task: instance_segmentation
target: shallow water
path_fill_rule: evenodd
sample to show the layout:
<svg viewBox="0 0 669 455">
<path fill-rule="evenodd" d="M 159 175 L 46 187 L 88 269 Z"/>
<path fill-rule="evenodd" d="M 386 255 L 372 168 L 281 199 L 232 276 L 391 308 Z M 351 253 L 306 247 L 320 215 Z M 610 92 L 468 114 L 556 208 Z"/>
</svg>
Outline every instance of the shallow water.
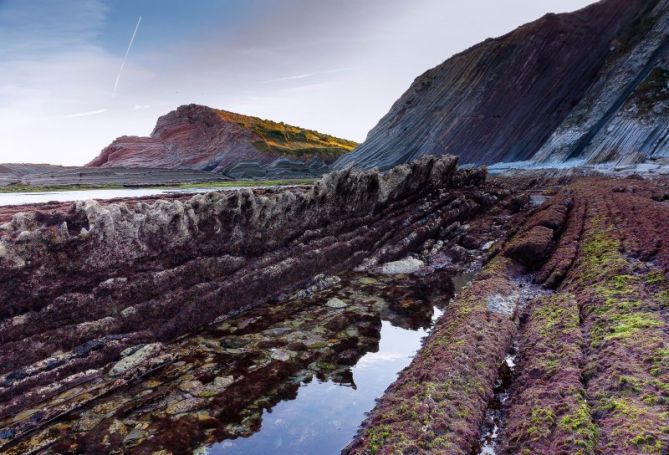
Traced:
<svg viewBox="0 0 669 455">
<path fill-rule="evenodd" d="M 498 445 L 505 418 L 504 406 L 509 398 L 509 391 L 512 378 L 515 372 L 517 357 L 517 348 L 514 346 L 511 351 L 505 356 L 504 363 L 500 368 L 500 377 L 495 384 L 494 388 L 495 394 L 486 412 L 479 440 L 480 448 L 478 455 L 496 455 L 499 449 Z"/>
<path fill-rule="evenodd" d="M 353 384 L 339 384 L 329 381 L 314 381 L 301 387 L 295 400 L 281 402 L 271 410 L 263 413 L 261 430 L 248 438 L 224 441 L 201 452 L 209 454 L 337 454 L 354 436 L 366 413 L 374 407 L 375 401 L 396 378 L 399 371 L 408 365 L 421 345 L 421 341 L 429 332 L 423 329 L 412 330 L 393 326 L 389 321 L 383 321 L 378 352 L 370 352 L 364 355 L 351 370 Z M 434 308 L 433 321 L 443 313 L 438 308 Z"/>
<path fill-rule="evenodd" d="M 203 193 L 215 191 L 230 191 L 242 189 L 242 187 L 221 187 L 217 188 L 133 188 L 80 190 L 14 193 L 0 193 L 0 206 L 32 204 L 50 202 L 65 202 L 94 199 L 105 200 L 117 198 L 142 197 L 166 194 L 195 193 Z M 244 187 L 245 188 L 263 188 L 263 186 Z"/>
<path fill-rule="evenodd" d="M 545 195 L 541 194 L 533 194 L 531 195 L 530 196 L 530 202 L 532 206 L 538 206 L 542 205 L 545 201 L 549 199 L 549 197 Z"/>
<path fill-rule="evenodd" d="M 38 408 L 16 416 L 8 426 L 21 440 L 12 453 L 20 453 L 37 448 L 51 447 L 55 452 L 76 450 L 103 453 L 121 449 L 146 453 L 165 450 L 175 453 L 242 454 L 336 454 L 351 440 L 368 412 L 401 370 L 408 365 L 434 322 L 457 289 L 467 280 L 451 280 L 451 276 L 444 271 L 441 279 L 455 286 L 428 287 L 417 278 L 404 275 L 390 277 L 348 273 L 328 288 L 309 297 L 289 297 L 220 321 L 200 333 L 182 338 L 166 346 L 162 355 L 170 355 L 166 364 L 124 387 L 117 387 L 113 377 L 103 377 L 82 384 L 42 404 L 44 408 L 63 406 L 75 410 L 21 437 Z"/>
</svg>

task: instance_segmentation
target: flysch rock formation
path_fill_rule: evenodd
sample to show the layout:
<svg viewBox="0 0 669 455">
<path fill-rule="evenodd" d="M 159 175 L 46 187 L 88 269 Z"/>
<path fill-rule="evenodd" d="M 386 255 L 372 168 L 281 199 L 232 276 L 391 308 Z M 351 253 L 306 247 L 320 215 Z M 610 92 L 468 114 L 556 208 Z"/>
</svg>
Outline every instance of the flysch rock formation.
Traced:
<svg viewBox="0 0 669 455">
<path fill-rule="evenodd" d="M 485 41 L 455 56 L 420 76 L 371 131 L 366 140 L 351 153 L 339 158 L 333 168 L 338 169 L 351 165 L 366 169 L 376 167 L 383 169 L 427 155 L 451 154 L 461 157 L 461 163 L 485 164 L 525 161 L 550 162 L 559 165 L 569 160 L 588 163 L 636 163 L 651 159 L 667 160 L 669 153 L 669 0 L 603 0 L 581 10 L 566 14 L 549 14 L 502 37 Z"/>
<path fill-rule="evenodd" d="M 84 382 L 99 380 L 111 374 L 120 385 L 169 361 L 160 345 L 211 323 L 218 317 L 271 301 L 309 281 L 316 275 L 350 270 L 364 262 L 367 267 L 403 258 L 409 250 L 419 247 L 445 229 L 449 233 L 466 220 L 512 196 L 509 190 L 486 188 L 484 170 L 456 170 L 457 158 L 426 157 L 383 174 L 345 170 L 327 175 L 311 187 L 276 190 L 247 190 L 206 194 L 163 200 L 140 200 L 103 204 L 93 201 L 76 202 L 64 208 L 15 214 L 0 230 L 0 420 L 30 416 L 0 433 L 4 445 L 68 412 L 68 401 L 36 413 L 28 410 Z"/>
<path fill-rule="evenodd" d="M 24 213 L 0 208 L 0 451 L 12 455 L 31 453 L 187 453 L 260 431 L 263 415 L 281 400 L 295 398 L 300 382 L 313 377 L 353 386 L 356 378 L 348 368 L 378 347 L 382 319 L 398 326 L 430 327 L 433 306 L 444 310 L 416 356 L 374 405 L 343 454 L 442 453 L 548 454 L 553 453 L 665 453 L 669 448 L 667 401 L 669 397 L 669 225 L 669 180 L 535 174 L 486 178 L 483 170 L 457 170 L 457 159 L 424 157 L 384 173 L 347 169 L 330 174 L 309 188 L 261 189 L 207 194 L 34 206 Z M 465 272 L 467 284 L 455 282 L 454 271 Z"/>
<path fill-rule="evenodd" d="M 235 178 L 271 178 L 320 176 L 328 169 L 327 165 L 343 154 L 348 152 L 357 144 L 353 142 L 297 127 L 194 104 L 183 106 L 159 118 L 155 128 L 149 137 L 120 137 L 102 151 L 98 157 L 89 163 L 88 167 L 139 167 L 189 169 L 227 174 Z"/>
</svg>

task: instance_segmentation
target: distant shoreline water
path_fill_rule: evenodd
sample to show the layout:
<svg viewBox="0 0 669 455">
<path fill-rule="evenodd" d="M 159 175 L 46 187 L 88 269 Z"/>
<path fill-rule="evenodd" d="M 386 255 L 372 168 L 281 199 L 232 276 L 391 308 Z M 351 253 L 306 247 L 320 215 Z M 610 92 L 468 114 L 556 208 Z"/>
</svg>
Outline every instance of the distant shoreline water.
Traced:
<svg viewBox="0 0 669 455">
<path fill-rule="evenodd" d="M 260 185 L 256 186 L 220 187 L 157 188 L 130 188 L 108 189 L 64 190 L 37 192 L 0 193 L 0 206 L 8 206 L 25 205 L 52 202 L 70 202 L 93 199 L 104 200 L 133 197 L 137 198 L 160 195 L 200 193 L 204 193 L 216 191 L 233 191 L 247 188 L 256 189 L 273 187 L 266 185 Z"/>
</svg>

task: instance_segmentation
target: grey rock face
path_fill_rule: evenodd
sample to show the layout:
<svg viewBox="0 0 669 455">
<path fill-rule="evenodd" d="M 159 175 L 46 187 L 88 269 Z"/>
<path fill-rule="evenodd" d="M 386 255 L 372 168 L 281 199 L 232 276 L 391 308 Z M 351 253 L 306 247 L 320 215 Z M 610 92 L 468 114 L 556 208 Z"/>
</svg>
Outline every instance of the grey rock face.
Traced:
<svg viewBox="0 0 669 455">
<path fill-rule="evenodd" d="M 230 170 L 226 171 L 226 175 L 235 179 L 281 179 L 298 178 L 319 177 L 328 172 L 328 165 L 321 160 L 317 158 L 305 162 L 286 158 L 279 158 L 268 164 L 257 161 L 243 161 L 234 165 Z"/>
<path fill-rule="evenodd" d="M 533 158 L 537 161 L 563 161 L 569 159 L 581 159 L 590 164 L 613 162 L 624 164 L 634 164 L 648 159 L 669 156 L 669 2 L 662 0 L 658 2 L 647 2 L 643 14 L 627 29 L 625 34 L 612 43 L 611 52 L 596 81 Z"/>
<path fill-rule="evenodd" d="M 557 15 L 551 14 L 499 38 L 491 39 L 479 44 L 421 75 L 370 132 L 365 142 L 335 162 L 334 168 L 339 169 L 349 166 L 386 169 L 424 155 L 452 154 L 461 157 L 461 163 L 486 164 L 529 160 L 560 163 L 571 158 L 593 163 L 612 162 L 626 163 L 667 156 L 669 147 L 669 0 L 604 0 L 574 13 Z"/>
<path fill-rule="evenodd" d="M 105 168 L 75 167 L 33 164 L 5 164 L 0 166 L 0 187 L 15 184 L 38 186 L 63 185 L 122 185 L 134 187 L 157 185 L 166 185 L 186 183 L 197 183 L 223 181 L 229 179 L 223 175 L 202 171 L 183 169 L 149 168 Z"/>
<path fill-rule="evenodd" d="M 334 297 L 334 298 L 329 299 L 326 304 L 329 308 L 337 309 L 341 309 L 346 307 L 348 306 L 345 302 L 338 298 Z"/>
</svg>

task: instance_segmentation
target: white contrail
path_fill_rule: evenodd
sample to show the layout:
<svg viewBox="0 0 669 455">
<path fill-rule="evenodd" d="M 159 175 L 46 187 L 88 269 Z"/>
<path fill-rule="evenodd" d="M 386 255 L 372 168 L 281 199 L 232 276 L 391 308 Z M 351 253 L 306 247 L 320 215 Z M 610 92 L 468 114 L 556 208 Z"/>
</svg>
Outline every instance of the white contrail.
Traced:
<svg viewBox="0 0 669 455">
<path fill-rule="evenodd" d="M 136 26 L 132 35 L 127 49 L 122 63 L 116 78 L 113 89 L 113 94 L 115 95 L 120 78 L 123 71 L 130 51 L 132 46 L 139 27 L 141 22 L 142 16 L 139 16 Z"/>
</svg>

